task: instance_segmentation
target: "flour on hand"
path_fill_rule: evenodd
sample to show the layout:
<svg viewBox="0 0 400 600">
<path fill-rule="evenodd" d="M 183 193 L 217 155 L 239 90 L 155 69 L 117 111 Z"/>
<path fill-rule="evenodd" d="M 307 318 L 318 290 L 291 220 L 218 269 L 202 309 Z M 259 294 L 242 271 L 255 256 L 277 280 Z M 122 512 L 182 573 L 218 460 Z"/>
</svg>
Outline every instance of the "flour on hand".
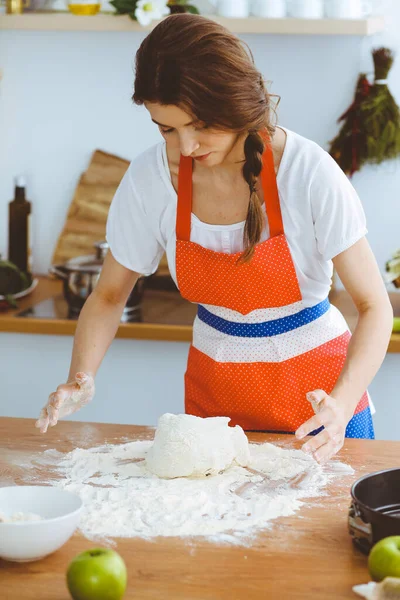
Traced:
<svg viewBox="0 0 400 600">
<path fill-rule="evenodd" d="M 250 462 L 250 452 L 247 438 L 241 426 L 229 427 L 230 417 L 212 417 L 204 418 L 183 414 L 177 415 L 166 413 L 160 417 L 153 444 L 146 455 L 146 466 L 149 471 L 162 478 L 193 477 L 204 477 L 208 475 L 216 475 L 232 465 L 247 466 Z"/>
</svg>

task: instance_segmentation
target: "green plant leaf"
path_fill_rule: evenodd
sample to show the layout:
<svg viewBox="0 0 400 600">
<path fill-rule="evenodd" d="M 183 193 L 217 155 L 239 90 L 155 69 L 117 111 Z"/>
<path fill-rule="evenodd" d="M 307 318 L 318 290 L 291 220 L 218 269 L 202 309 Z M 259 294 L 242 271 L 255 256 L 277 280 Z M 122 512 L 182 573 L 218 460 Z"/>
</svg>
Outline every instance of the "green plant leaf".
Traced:
<svg viewBox="0 0 400 600">
<path fill-rule="evenodd" d="M 136 8 L 137 1 L 135 0 L 110 0 L 110 4 L 115 8 L 118 14 L 130 14 L 131 12 L 133 15 Z"/>
<path fill-rule="evenodd" d="M 171 0 L 168 2 L 168 6 L 180 6 L 185 7 L 186 11 L 192 14 L 199 14 L 199 13 L 198 9 L 194 6 L 188 4 L 188 0 Z"/>
<path fill-rule="evenodd" d="M 9 304 L 10 308 L 18 308 L 18 306 L 15 299 L 13 295 L 5 295 L 5 299 L 8 304 Z"/>
</svg>

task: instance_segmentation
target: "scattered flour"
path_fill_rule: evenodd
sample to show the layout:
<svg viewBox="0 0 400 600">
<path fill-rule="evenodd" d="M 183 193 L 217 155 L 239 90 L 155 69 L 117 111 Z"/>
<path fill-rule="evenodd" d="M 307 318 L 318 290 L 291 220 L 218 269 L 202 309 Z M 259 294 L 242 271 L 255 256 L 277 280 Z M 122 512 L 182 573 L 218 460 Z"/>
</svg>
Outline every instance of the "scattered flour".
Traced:
<svg viewBox="0 0 400 600">
<path fill-rule="evenodd" d="M 84 504 L 80 527 L 83 534 L 90 539 L 121 537 L 135 537 L 152 538 L 158 536 L 206 536 L 216 541 L 227 540 L 233 543 L 242 543 L 270 525 L 272 520 L 294 514 L 303 504 L 302 499 L 324 495 L 324 488 L 331 478 L 353 473 L 352 467 L 335 461 L 336 468 L 331 473 L 300 450 L 285 449 L 268 443 L 249 445 L 251 468 L 262 472 L 272 480 L 288 479 L 300 473 L 304 474 L 298 487 L 293 488 L 286 484 L 262 493 L 253 487 L 241 497 L 235 493 L 245 482 L 262 482 L 262 477 L 250 472 L 244 467 L 233 464 L 222 473 L 200 479 L 190 477 L 170 479 L 160 479 L 146 468 L 146 456 L 152 445 L 153 441 L 135 441 L 117 445 L 108 444 L 98 447 L 86 449 L 77 448 L 57 461 L 57 470 L 62 479 L 50 483 L 80 495 Z"/>
</svg>

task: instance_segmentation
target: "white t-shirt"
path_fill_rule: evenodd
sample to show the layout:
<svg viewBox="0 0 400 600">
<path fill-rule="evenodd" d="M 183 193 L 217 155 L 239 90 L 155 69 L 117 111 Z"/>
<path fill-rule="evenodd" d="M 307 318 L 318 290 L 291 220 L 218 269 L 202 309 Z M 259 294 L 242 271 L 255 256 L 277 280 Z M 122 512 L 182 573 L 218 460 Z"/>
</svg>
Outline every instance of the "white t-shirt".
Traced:
<svg viewBox="0 0 400 600">
<path fill-rule="evenodd" d="M 312 306 L 326 298 L 330 289 L 333 267 L 331 259 L 357 242 L 367 233 L 365 216 L 359 197 L 346 176 L 328 153 L 315 143 L 283 127 L 286 134 L 286 143 L 277 176 L 277 181 L 285 233 L 291 253 L 305 305 Z M 114 258 L 124 266 L 141 274 L 149 275 L 155 272 L 165 250 L 171 274 L 176 284 L 175 252 L 177 195 L 171 182 L 166 153 L 166 144 L 162 141 L 141 154 L 131 163 L 118 188 L 111 204 L 107 225 L 106 237 Z M 243 236 L 244 222 L 231 225 L 211 225 L 202 222 L 192 214 L 191 241 L 214 251 L 233 253 L 243 250 Z M 269 238 L 268 224 L 261 240 Z"/>
</svg>

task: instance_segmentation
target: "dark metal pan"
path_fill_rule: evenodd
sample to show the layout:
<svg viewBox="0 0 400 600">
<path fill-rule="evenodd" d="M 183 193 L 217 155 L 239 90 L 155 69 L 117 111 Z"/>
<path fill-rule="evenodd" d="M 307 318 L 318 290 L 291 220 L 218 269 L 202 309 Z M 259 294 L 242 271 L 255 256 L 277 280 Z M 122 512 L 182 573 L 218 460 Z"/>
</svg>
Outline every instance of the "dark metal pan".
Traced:
<svg viewBox="0 0 400 600">
<path fill-rule="evenodd" d="M 375 543 L 386 537 L 394 535 L 400 535 L 400 468 L 395 468 L 366 475 L 355 482 L 352 487 L 351 492 L 352 501 L 350 506 L 348 519 L 349 531 L 353 539 L 354 544 L 367 555 Z"/>
</svg>

